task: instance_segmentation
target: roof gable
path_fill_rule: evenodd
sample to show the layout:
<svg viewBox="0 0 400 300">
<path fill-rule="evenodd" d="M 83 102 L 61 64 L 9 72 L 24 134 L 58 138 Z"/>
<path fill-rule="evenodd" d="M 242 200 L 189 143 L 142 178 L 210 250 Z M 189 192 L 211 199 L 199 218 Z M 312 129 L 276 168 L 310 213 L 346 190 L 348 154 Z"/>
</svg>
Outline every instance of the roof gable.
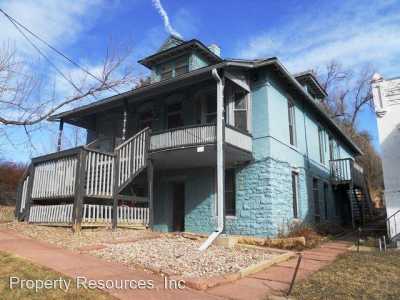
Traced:
<svg viewBox="0 0 400 300">
<path fill-rule="evenodd" d="M 182 44 L 185 42 L 184 40 L 174 35 L 170 35 L 164 42 L 161 46 L 157 52 L 160 52 L 174 47 Z"/>
</svg>

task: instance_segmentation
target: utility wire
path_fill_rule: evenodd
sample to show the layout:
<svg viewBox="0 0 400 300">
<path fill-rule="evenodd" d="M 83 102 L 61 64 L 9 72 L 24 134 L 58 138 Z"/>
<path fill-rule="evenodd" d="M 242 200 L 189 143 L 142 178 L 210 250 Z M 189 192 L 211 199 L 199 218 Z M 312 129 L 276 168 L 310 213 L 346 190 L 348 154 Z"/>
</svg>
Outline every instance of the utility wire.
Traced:
<svg viewBox="0 0 400 300">
<path fill-rule="evenodd" d="M 30 43 L 41 55 L 45 57 L 48 62 L 60 72 L 55 65 L 51 62 L 49 60 L 38 48 L 37 46 L 33 44 L 25 34 L 21 31 L 19 27 L 23 28 L 26 31 L 44 44 L 49 48 L 80 69 L 87 74 L 101 83 L 103 83 L 103 81 L 96 76 L 85 68 L 73 60 L 53 46 L 47 42 L 42 38 L 21 23 L 17 20 L 9 15 L 4 10 L 0 8 L 0 12 L 5 16 Z M 112 87 L 107 87 L 110 89 L 119 94 L 120 92 L 119 91 Z M 62 76 L 76 88 L 76 86 L 69 80 L 63 75 Z"/>
</svg>

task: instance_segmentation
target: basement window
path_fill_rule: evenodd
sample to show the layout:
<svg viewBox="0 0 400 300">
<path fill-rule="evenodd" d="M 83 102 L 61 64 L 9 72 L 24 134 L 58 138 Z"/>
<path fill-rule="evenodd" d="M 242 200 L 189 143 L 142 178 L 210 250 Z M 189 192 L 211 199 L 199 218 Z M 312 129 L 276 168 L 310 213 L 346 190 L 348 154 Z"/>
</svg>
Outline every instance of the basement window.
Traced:
<svg viewBox="0 0 400 300">
<path fill-rule="evenodd" d="M 318 223 L 319 223 L 321 219 L 320 212 L 319 193 L 319 183 L 317 178 L 313 178 L 312 184 L 313 198 L 314 206 L 314 210 L 315 222 Z"/>
<path fill-rule="evenodd" d="M 298 206 L 299 190 L 298 192 L 299 182 L 299 175 L 297 172 L 293 171 L 292 172 L 292 192 L 293 210 L 293 218 L 298 218 L 299 216 L 298 210 L 299 212 Z"/>
<path fill-rule="evenodd" d="M 235 170 L 233 169 L 227 169 L 225 172 L 225 215 L 228 216 L 235 216 L 236 214 L 236 209 L 235 188 Z"/>
</svg>

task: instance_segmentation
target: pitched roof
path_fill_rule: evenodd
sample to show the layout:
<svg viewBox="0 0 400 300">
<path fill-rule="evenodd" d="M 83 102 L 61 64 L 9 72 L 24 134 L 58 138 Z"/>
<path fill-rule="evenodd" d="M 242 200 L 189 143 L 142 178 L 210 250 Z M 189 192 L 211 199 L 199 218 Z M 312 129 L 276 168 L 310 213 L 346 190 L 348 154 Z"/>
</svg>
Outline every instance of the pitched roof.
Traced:
<svg viewBox="0 0 400 300">
<path fill-rule="evenodd" d="M 304 83 L 309 85 L 311 88 L 314 94 L 320 98 L 323 98 L 327 96 L 327 93 L 318 80 L 315 76 L 313 71 L 312 70 L 308 70 L 306 71 L 305 71 L 293 74 L 294 77 L 302 84 Z"/>
<path fill-rule="evenodd" d="M 210 62 L 212 64 L 214 64 L 223 61 L 220 57 L 211 51 L 211 50 L 198 40 L 194 39 L 187 41 L 182 42 L 184 43 L 179 43 L 175 46 L 171 46 L 169 38 L 160 49 L 158 52 L 138 61 L 141 64 L 151 69 L 153 65 L 178 55 L 189 49 L 195 49 L 202 53 Z"/>
</svg>

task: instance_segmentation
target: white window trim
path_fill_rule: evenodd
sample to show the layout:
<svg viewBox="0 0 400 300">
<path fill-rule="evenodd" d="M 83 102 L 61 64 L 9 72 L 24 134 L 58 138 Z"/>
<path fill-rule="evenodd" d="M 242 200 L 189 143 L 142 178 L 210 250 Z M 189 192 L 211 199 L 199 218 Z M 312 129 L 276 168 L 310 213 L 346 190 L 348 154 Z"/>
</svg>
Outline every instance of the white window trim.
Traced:
<svg viewBox="0 0 400 300">
<path fill-rule="evenodd" d="M 288 115 L 289 129 L 290 127 L 291 120 L 292 118 L 292 124 L 293 144 L 290 142 L 290 128 L 289 130 L 289 144 L 295 147 L 297 147 L 298 146 L 296 124 L 296 107 L 294 102 L 292 98 L 290 97 L 287 98 L 288 110 Z"/>
<path fill-rule="evenodd" d="M 296 176 L 295 177 L 296 183 L 295 181 L 296 193 L 296 204 L 297 212 L 296 210 L 297 217 L 295 217 L 295 214 L 293 210 L 293 219 L 295 220 L 299 220 L 301 219 L 300 212 L 300 206 L 299 208 L 300 200 L 299 202 L 300 194 L 300 174 L 298 169 L 297 168 L 293 168 L 295 169 L 292 169 L 291 176 L 293 172 Z M 293 196 L 292 194 L 292 198 L 293 200 Z M 293 180 L 293 177 L 292 178 Z"/>
</svg>

